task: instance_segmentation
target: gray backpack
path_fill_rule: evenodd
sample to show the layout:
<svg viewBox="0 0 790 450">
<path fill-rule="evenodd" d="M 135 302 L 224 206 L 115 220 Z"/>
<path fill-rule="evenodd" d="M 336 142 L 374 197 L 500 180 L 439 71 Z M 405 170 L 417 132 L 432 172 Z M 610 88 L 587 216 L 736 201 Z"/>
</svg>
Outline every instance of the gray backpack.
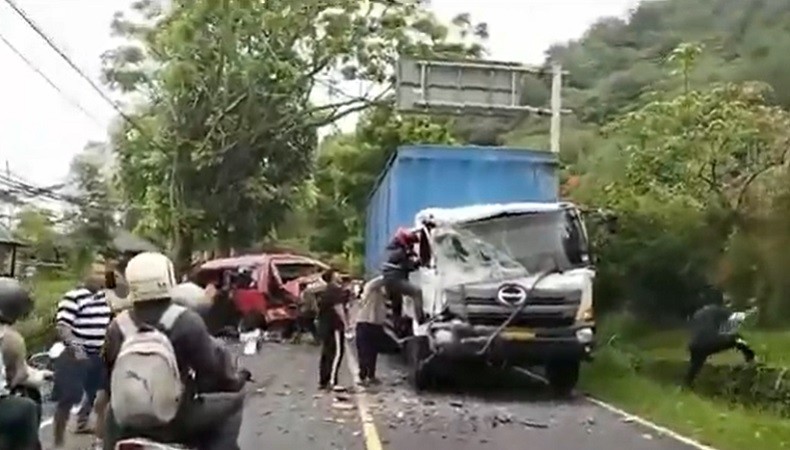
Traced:
<svg viewBox="0 0 790 450">
<path fill-rule="evenodd" d="M 116 420 L 120 426 L 136 429 L 161 426 L 170 423 L 177 415 L 183 392 L 183 386 L 173 346 L 168 337 L 161 331 L 153 327 L 140 328 L 133 321 L 128 311 L 124 311 L 116 318 L 124 338 L 111 375 L 111 407 Z M 171 305 L 162 315 L 160 323 L 165 330 L 169 331 L 177 319 L 187 309 L 178 305 Z"/>
</svg>

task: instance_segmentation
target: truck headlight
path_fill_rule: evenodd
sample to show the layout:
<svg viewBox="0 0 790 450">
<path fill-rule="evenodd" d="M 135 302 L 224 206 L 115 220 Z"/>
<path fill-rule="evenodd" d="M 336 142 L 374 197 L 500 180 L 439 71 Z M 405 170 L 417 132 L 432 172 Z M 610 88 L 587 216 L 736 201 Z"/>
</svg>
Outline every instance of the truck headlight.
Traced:
<svg viewBox="0 0 790 450">
<path fill-rule="evenodd" d="M 578 341 L 583 344 L 588 344 L 592 342 L 594 336 L 593 332 L 591 328 L 582 328 L 576 331 L 576 336 Z"/>
</svg>

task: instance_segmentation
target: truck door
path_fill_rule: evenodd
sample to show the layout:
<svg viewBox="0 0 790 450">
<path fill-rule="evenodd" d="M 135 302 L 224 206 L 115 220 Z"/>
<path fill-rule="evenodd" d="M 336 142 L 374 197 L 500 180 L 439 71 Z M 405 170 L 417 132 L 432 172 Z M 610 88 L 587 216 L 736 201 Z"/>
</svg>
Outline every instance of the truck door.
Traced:
<svg viewBox="0 0 790 450">
<path fill-rule="evenodd" d="M 421 264 L 419 271 L 419 280 L 416 280 L 422 289 L 424 308 L 428 314 L 433 315 L 437 313 L 442 309 L 438 302 L 438 293 L 442 291 L 439 281 L 434 254 L 431 247 L 432 243 L 430 230 L 424 227 L 420 231 L 419 257 Z"/>
</svg>

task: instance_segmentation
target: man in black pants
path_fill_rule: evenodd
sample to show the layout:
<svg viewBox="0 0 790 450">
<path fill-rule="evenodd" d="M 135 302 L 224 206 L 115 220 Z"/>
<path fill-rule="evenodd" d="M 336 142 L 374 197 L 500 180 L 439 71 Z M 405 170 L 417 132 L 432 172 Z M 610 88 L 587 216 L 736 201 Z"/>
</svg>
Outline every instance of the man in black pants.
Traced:
<svg viewBox="0 0 790 450">
<path fill-rule="evenodd" d="M 692 337 L 688 347 L 689 353 L 689 366 L 685 380 L 686 386 L 692 386 L 695 379 L 709 356 L 726 350 L 735 349 L 741 352 L 746 362 L 750 363 L 754 361 L 755 353 L 737 332 L 737 321 L 732 321 L 733 312 L 724 304 L 709 304 L 696 311 L 692 317 Z"/>
<path fill-rule="evenodd" d="M 399 346 L 391 337 L 386 334 L 383 324 L 386 319 L 386 298 L 383 291 L 384 282 L 382 277 L 376 277 L 364 285 L 356 320 L 356 344 L 359 367 L 359 379 L 362 386 L 376 385 L 380 383 L 376 376 L 376 366 L 378 353 L 392 353 L 397 352 Z"/>
<path fill-rule="evenodd" d="M 403 297 L 408 295 L 412 300 L 417 322 L 424 323 L 424 315 L 421 288 L 409 282 L 409 274 L 419 268 L 419 262 L 413 248 L 419 241 L 419 232 L 402 228 L 398 230 L 386 249 L 386 255 L 382 270 L 383 281 L 392 305 L 393 324 L 399 331 L 406 326 L 402 318 L 402 311 Z"/>
<path fill-rule="evenodd" d="M 348 291 L 342 288 L 340 277 L 332 268 L 322 274 L 322 278 L 327 287 L 317 294 L 318 309 L 317 322 L 318 332 L 322 348 L 321 353 L 319 373 L 319 388 L 323 390 L 338 388 L 338 375 L 344 354 L 345 346 L 344 336 L 347 323 L 345 304 L 348 300 Z"/>
</svg>

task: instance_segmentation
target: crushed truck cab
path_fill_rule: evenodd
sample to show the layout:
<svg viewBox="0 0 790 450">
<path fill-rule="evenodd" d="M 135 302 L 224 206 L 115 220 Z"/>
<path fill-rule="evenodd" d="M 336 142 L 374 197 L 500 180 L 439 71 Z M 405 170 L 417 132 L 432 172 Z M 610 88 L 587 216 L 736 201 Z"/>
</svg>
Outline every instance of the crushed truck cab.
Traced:
<svg viewBox="0 0 790 450">
<path fill-rule="evenodd" d="M 593 281 L 595 273 L 591 265 L 586 231 L 578 209 L 570 203 L 516 203 L 448 208 L 431 208 L 420 211 L 416 216 L 417 225 L 421 228 L 420 256 L 421 268 L 412 274 L 411 281 L 422 288 L 423 308 L 430 320 L 421 325 L 412 319 L 411 336 L 406 343 L 412 382 L 417 389 L 430 382 L 433 366 L 440 360 L 463 360 L 515 366 L 539 366 L 545 368 L 545 377 L 558 392 L 566 393 L 573 389 L 578 379 L 581 362 L 591 357 L 594 345 L 595 327 L 593 316 Z M 404 315 L 414 318 L 413 304 L 404 304 Z"/>
</svg>

